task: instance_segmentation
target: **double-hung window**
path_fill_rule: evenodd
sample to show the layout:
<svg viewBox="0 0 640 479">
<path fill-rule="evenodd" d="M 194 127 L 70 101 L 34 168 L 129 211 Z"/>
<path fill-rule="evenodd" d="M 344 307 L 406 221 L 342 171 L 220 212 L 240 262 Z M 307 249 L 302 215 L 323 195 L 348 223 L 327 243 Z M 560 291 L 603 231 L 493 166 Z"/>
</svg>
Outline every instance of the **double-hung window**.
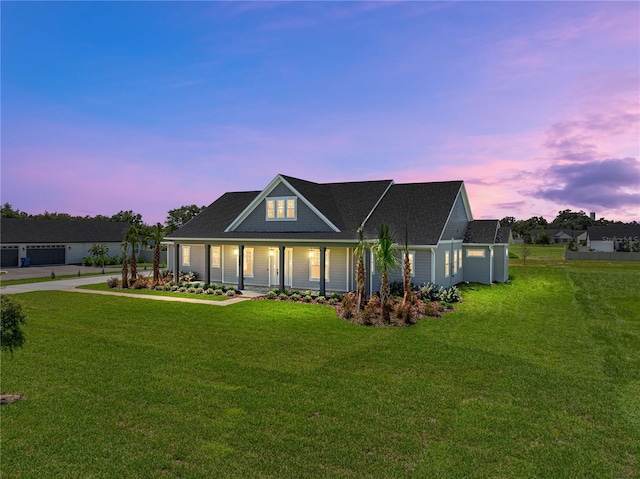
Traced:
<svg viewBox="0 0 640 479">
<path fill-rule="evenodd" d="M 450 253 L 449 251 L 445 251 L 444 271 L 444 275 L 445 277 L 449 277 L 450 275 Z"/>
<path fill-rule="evenodd" d="M 297 220 L 297 197 L 278 197 L 276 198 L 266 198 L 266 218 L 268 221 L 289 220 Z"/>
<path fill-rule="evenodd" d="M 221 266 L 221 247 L 219 246 L 211 246 L 210 249 L 210 256 L 211 268 L 220 268 Z"/>
<path fill-rule="evenodd" d="M 190 246 L 182 246 L 182 265 L 185 266 L 190 266 Z"/>
<path fill-rule="evenodd" d="M 320 281 L 320 249 L 309 249 L 309 281 Z M 330 251 L 328 248 L 325 252 L 325 281 L 329 281 L 330 273 L 329 275 L 330 259 Z"/>
</svg>

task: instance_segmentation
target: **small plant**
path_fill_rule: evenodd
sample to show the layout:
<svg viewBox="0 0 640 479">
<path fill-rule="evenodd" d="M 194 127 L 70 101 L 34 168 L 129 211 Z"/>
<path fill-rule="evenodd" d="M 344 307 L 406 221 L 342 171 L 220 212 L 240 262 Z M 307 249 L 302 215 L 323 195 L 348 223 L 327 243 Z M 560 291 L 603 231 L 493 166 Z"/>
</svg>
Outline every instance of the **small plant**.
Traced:
<svg viewBox="0 0 640 479">
<path fill-rule="evenodd" d="M 213 295 L 215 291 L 213 288 L 208 288 L 205 290 L 205 294 L 209 295 Z"/>
<path fill-rule="evenodd" d="M 55 273 L 52 271 L 50 277 L 53 281 L 56 277 Z"/>
<path fill-rule="evenodd" d="M 177 291 L 180 293 L 185 293 L 189 290 L 187 289 L 189 288 L 183 286 L 179 287 Z"/>
<path fill-rule="evenodd" d="M 327 300 L 326 300 L 325 296 L 319 296 L 316 298 L 316 302 L 319 304 L 325 304 Z"/>
<path fill-rule="evenodd" d="M 214 291 L 214 295 L 216 296 L 220 296 L 224 294 L 222 290 L 220 289 L 215 289 Z"/>
<path fill-rule="evenodd" d="M 284 292 L 283 292 L 278 295 L 278 296 L 281 301 L 285 301 L 289 299 L 289 296 Z"/>
<path fill-rule="evenodd" d="M 165 291 L 165 286 L 161 285 L 156 285 L 154 289 L 157 291 Z"/>
<path fill-rule="evenodd" d="M 334 306 L 340 302 L 337 298 L 333 297 L 330 297 L 328 301 L 329 305 Z"/>
<path fill-rule="evenodd" d="M 227 289 L 226 296 L 229 297 L 234 297 L 236 295 L 236 291 L 233 289 L 229 289 L 228 291 Z"/>
<path fill-rule="evenodd" d="M 81 272 L 79 269 L 77 275 L 79 277 L 81 276 Z"/>
<path fill-rule="evenodd" d="M 170 287 L 172 292 L 178 292 L 180 288 L 178 285 L 175 284 Z"/>
<path fill-rule="evenodd" d="M 187 292 L 191 294 L 195 294 L 197 290 L 195 287 L 189 287 L 187 290 Z"/>
<path fill-rule="evenodd" d="M 308 294 L 303 297 L 302 296 L 302 301 L 306 303 L 311 303 L 313 300 L 312 296 Z"/>
<path fill-rule="evenodd" d="M 21 329 L 22 325 L 26 324 L 26 317 L 23 311 L 21 302 L 8 295 L 2 295 L 0 298 L 0 349 L 9 351 L 13 355 L 13 349 L 23 347 L 25 340 L 24 334 Z"/>
<path fill-rule="evenodd" d="M 291 294 L 290 299 L 293 301 L 299 301 L 301 299 L 301 295 L 297 292 Z"/>
<path fill-rule="evenodd" d="M 312 295 L 312 291 L 310 290 L 306 290 L 305 292 L 305 296 L 310 296 Z"/>
<path fill-rule="evenodd" d="M 271 290 L 272 291 L 268 291 L 267 296 L 266 294 L 267 299 L 275 299 L 279 296 L 278 295 L 275 291 Z"/>
<path fill-rule="evenodd" d="M 195 294 L 203 294 L 204 292 L 204 288 L 198 287 L 196 288 L 195 289 Z"/>
<path fill-rule="evenodd" d="M 344 319 L 349 319 L 353 317 L 355 305 L 356 305 L 356 299 L 354 293 L 347 293 L 342 298 L 342 315 Z"/>
<path fill-rule="evenodd" d="M 132 286 L 133 289 L 148 289 L 149 285 L 149 282 L 147 278 L 140 276 L 138 276 Z"/>
<path fill-rule="evenodd" d="M 107 284 L 108 288 L 112 288 L 110 289 L 117 288 L 119 285 L 119 281 L 117 278 L 113 277 L 107 281 Z"/>
</svg>

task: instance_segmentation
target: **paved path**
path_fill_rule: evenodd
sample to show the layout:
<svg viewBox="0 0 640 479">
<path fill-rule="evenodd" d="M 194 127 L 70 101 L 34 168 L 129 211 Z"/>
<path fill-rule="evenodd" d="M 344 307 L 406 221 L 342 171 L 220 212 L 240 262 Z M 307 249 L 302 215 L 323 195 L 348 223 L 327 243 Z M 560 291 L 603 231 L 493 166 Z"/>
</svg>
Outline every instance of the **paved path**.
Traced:
<svg viewBox="0 0 640 479">
<path fill-rule="evenodd" d="M 106 274 L 104 275 L 81 277 L 52 281 L 41 282 L 17 285 L 4 286 L 0 288 L 0 294 L 16 294 L 30 292 L 58 290 L 70 292 L 128 297 L 132 298 L 200 304 L 205 304 L 215 306 L 226 306 L 257 297 L 262 296 L 264 294 L 245 290 L 241 296 L 230 298 L 224 301 L 206 300 L 194 298 L 186 298 L 166 296 L 158 296 L 138 294 L 115 291 L 99 291 L 83 289 L 74 289 L 80 286 L 95 284 L 99 284 L 107 281 L 110 276 Z"/>
</svg>

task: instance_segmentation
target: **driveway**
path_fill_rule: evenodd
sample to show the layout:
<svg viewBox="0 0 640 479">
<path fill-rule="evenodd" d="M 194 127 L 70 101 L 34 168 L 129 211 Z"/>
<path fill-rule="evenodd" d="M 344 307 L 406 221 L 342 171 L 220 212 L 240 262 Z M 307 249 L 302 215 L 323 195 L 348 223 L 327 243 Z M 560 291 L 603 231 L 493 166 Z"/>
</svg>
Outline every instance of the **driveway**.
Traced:
<svg viewBox="0 0 640 479">
<path fill-rule="evenodd" d="M 1 269 L 7 273 L 2 275 L 2 280 L 27 279 L 34 278 L 49 277 L 53 271 L 56 276 L 77 275 L 79 270 L 81 274 L 96 273 L 100 273 L 101 268 L 91 266 L 71 265 L 53 265 L 51 266 L 32 266 L 21 268 L 15 267 Z M 119 274 L 121 270 L 120 266 L 114 267 L 105 267 L 105 275 L 111 274 L 114 275 Z"/>
<path fill-rule="evenodd" d="M 90 276 L 65 279 L 61 280 L 32 283 L 16 285 L 2 286 L 0 289 L 0 294 L 13 294 L 37 291 L 62 290 L 66 290 L 75 288 L 79 286 L 102 283 L 107 281 L 113 274 L 106 273 L 103 275 Z M 6 276 L 8 275 L 3 275 L 3 280 Z"/>
</svg>

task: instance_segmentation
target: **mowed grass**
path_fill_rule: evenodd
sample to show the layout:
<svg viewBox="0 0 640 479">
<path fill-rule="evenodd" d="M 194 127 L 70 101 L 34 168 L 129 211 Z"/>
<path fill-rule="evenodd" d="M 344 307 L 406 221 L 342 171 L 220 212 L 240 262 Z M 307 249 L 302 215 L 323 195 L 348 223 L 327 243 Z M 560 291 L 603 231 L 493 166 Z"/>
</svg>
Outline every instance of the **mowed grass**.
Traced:
<svg viewBox="0 0 640 479">
<path fill-rule="evenodd" d="M 633 478 L 640 476 L 640 312 L 636 294 L 640 287 L 640 271 L 633 263 L 616 267 L 546 266 L 512 267 L 513 284 L 487 286 L 469 285 L 464 288 L 465 302 L 440 319 L 427 319 L 409 328 L 367 328 L 344 322 L 329 307 L 264 301 L 245 302 L 223 308 L 58 292 L 21 294 L 29 318 L 26 348 L 2 357 L 2 390 L 24 394 L 27 399 L 2 407 L 2 477 L 441 477 Z"/>
</svg>

